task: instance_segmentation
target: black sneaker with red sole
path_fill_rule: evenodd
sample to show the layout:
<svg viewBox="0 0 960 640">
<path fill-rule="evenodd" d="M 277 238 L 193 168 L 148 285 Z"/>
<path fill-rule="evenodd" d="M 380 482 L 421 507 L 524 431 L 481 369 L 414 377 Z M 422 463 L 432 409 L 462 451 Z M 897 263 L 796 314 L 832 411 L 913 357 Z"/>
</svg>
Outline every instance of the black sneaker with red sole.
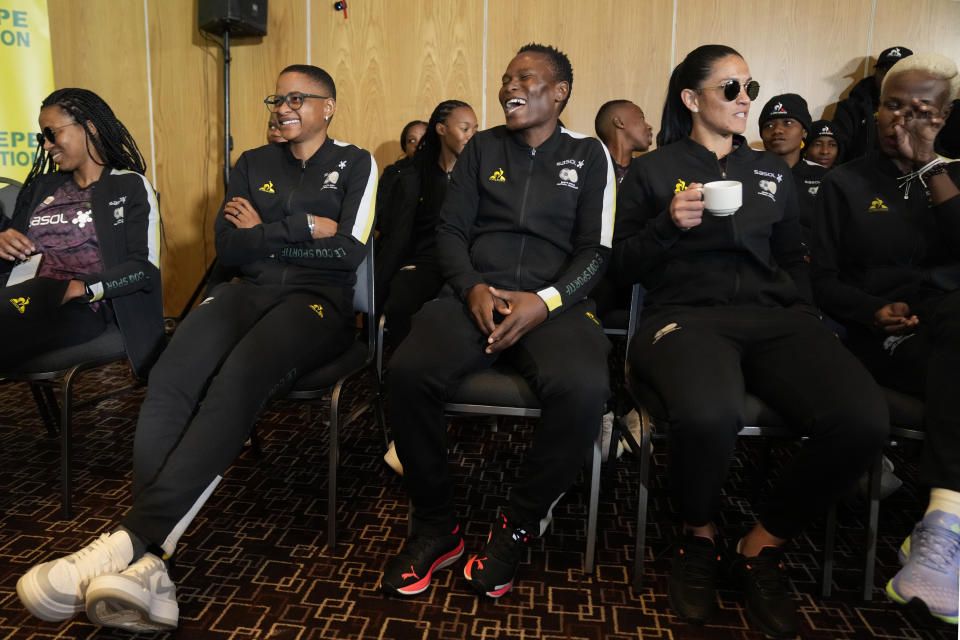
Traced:
<svg viewBox="0 0 960 640">
<path fill-rule="evenodd" d="M 406 540 L 400 552 L 388 562 L 380 581 L 380 589 L 388 594 L 402 596 L 412 596 L 423 592 L 429 587 L 433 573 L 437 570 L 452 565 L 462 556 L 464 547 L 461 530 L 458 524 L 449 534 L 434 536 L 415 533 Z"/>
</svg>

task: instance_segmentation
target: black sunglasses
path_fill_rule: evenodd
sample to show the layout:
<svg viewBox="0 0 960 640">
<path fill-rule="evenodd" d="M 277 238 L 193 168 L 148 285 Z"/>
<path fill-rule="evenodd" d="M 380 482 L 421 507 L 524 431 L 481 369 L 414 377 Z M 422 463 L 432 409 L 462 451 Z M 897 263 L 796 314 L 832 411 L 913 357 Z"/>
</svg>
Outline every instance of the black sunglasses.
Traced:
<svg viewBox="0 0 960 640">
<path fill-rule="evenodd" d="M 281 105 L 285 103 L 293 110 L 298 110 L 303 106 L 304 100 L 308 98 L 329 99 L 329 96 L 325 96 L 313 94 L 307 94 L 299 92 L 291 92 L 285 95 L 271 94 L 264 99 L 264 103 L 270 112 L 275 112 Z"/>
<path fill-rule="evenodd" d="M 44 127 L 41 133 L 36 134 L 36 138 L 38 145 L 42 146 L 45 139 L 52 144 L 56 144 L 56 131 L 66 127 L 74 125 L 79 123 L 73 122 L 57 127 Z"/>
<path fill-rule="evenodd" d="M 701 88 L 696 90 L 699 93 L 706 89 L 722 89 L 725 100 L 732 101 L 738 97 L 742 88 L 745 89 L 748 98 L 752 101 L 756 99 L 759 93 L 760 86 L 758 81 L 750 80 L 743 88 L 741 84 L 738 80 L 734 79 L 725 81 L 719 85 L 715 86 Z"/>
</svg>

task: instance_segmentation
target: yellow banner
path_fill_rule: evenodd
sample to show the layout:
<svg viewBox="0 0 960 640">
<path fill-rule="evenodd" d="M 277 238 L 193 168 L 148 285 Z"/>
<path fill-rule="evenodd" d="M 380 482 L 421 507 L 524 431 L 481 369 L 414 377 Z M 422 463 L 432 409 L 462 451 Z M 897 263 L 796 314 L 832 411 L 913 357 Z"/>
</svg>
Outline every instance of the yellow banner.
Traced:
<svg viewBox="0 0 960 640">
<path fill-rule="evenodd" d="M 0 0 L 0 96 L 0 176 L 22 181 L 28 173 L 37 151 L 36 135 L 38 131 L 37 119 L 42 100 L 53 91 L 54 87 L 47 0 Z"/>
</svg>

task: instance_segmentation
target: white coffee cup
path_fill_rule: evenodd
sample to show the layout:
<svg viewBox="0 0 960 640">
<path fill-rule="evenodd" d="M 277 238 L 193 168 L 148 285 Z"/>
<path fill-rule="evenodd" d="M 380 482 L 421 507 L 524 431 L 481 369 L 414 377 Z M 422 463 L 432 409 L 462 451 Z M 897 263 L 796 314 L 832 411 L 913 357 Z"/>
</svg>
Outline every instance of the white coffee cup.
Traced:
<svg viewBox="0 0 960 640">
<path fill-rule="evenodd" d="M 739 181 L 725 180 L 723 181 L 715 181 L 704 184 L 701 188 L 705 209 L 713 215 L 718 216 L 733 215 L 742 205 L 742 185 Z"/>
</svg>

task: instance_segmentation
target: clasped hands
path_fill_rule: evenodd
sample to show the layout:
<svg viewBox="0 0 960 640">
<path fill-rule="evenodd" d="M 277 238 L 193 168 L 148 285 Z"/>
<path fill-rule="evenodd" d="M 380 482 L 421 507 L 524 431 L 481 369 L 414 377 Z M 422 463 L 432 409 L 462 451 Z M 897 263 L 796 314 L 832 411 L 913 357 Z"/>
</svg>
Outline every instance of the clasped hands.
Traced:
<svg viewBox="0 0 960 640">
<path fill-rule="evenodd" d="M 479 329 L 487 338 L 486 353 L 491 354 L 507 349 L 529 331 L 544 321 L 548 316 L 548 310 L 545 303 L 537 294 L 528 292 L 501 290 L 485 284 L 478 284 L 471 288 L 468 294 L 466 304 L 469 313 Z M 494 311 L 502 315 L 504 319 L 498 324 L 494 322 Z"/>
</svg>

